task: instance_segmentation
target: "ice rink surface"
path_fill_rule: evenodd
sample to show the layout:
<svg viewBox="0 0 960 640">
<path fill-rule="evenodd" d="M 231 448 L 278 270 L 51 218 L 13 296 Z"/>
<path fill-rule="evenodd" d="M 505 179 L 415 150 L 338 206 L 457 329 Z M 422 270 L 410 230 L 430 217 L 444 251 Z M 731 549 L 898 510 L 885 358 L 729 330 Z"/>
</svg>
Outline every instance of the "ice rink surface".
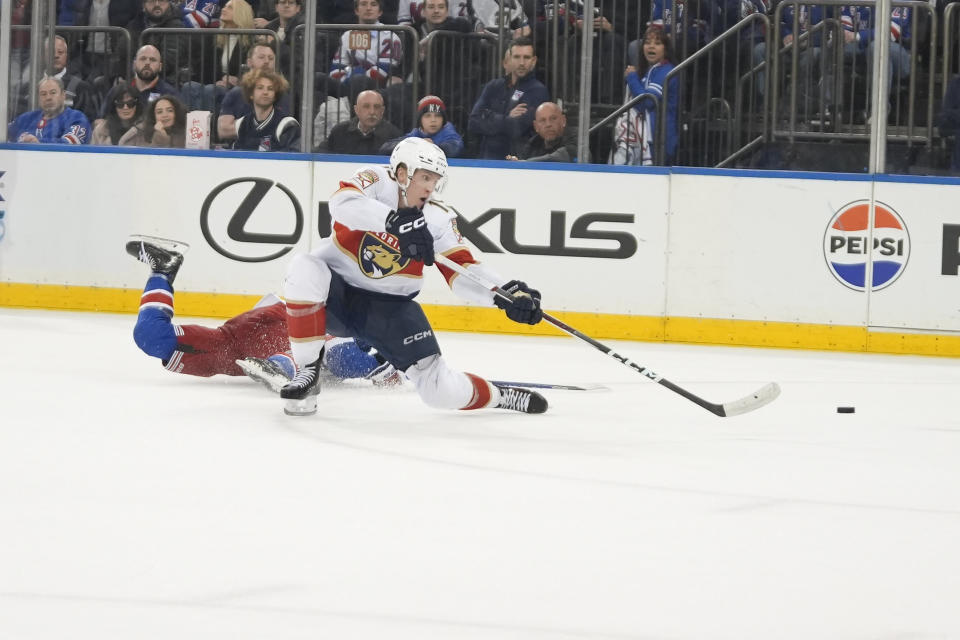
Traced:
<svg viewBox="0 0 960 640">
<path fill-rule="evenodd" d="M 718 418 L 574 339 L 444 333 L 439 339 L 453 365 L 492 378 L 608 386 L 602 391 L 547 391 L 550 412 L 537 416 L 495 411 L 448 413 L 427 408 L 412 389 L 380 390 L 358 383 L 324 390 L 320 416 L 287 418 L 277 397 L 245 378 L 202 379 L 173 374 L 137 350 L 130 337 L 135 316 L 0 309 L 0 639 L 418 639 L 886 639 L 959 638 L 960 623 L 960 363 L 950 359 L 614 342 L 610 346 L 713 402 L 736 399 L 772 380 L 784 389 L 776 402 L 744 417 Z M 838 405 L 856 406 L 856 414 L 836 414 Z"/>
</svg>

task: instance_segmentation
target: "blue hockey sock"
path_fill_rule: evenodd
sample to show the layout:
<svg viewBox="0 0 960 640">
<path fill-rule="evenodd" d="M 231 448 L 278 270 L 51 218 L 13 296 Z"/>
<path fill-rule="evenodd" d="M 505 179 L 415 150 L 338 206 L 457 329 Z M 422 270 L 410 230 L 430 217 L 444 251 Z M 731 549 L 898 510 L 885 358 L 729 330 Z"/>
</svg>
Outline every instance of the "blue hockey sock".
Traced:
<svg viewBox="0 0 960 640">
<path fill-rule="evenodd" d="M 327 346 L 324 363 L 331 373 L 340 378 L 363 378 L 379 366 L 379 362 L 371 355 L 362 350 L 352 340 Z"/>
<path fill-rule="evenodd" d="M 137 322 L 134 328 L 134 339 L 139 348 L 149 355 L 165 361 L 171 357 L 177 345 L 177 339 L 175 329 L 172 323 L 173 309 L 173 289 L 165 277 L 155 273 L 148 280 L 141 298 Z"/>
</svg>

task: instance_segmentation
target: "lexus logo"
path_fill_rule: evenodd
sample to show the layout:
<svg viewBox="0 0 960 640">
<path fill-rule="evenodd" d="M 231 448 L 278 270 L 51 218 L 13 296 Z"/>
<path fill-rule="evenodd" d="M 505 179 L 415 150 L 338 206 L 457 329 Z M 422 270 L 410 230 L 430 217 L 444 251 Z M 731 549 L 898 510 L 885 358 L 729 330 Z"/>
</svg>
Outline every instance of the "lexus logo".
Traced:
<svg viewBox="0 0 960 640">
<path fill-rule="evenodd" d="M 224 182 L 212 190 L 203 203 L 200 218 L 201 230 L 209 245 L 220 254 L 230 259 L 243 262 L 266 262 L 281 257 L 293 249 L 302 233 L 305 222 L 301 206 L 293 192 L 283 184 L 267 178 L 241 177 Z M 276 233 L 254 232 L 247 228 L 248 222 L 257 214 L 252 227 L 259 229 L 267 228 L 279 230 L 293 229 L 288 233 Z M 279 252 L 261 245 L 285 245 Z"/>
</svg>

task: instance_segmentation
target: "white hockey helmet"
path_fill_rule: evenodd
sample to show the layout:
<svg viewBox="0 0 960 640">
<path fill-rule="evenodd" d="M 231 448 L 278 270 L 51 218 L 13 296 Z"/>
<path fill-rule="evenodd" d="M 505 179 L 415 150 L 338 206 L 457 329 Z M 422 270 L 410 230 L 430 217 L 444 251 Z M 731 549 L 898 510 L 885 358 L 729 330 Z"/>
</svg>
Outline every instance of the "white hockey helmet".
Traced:
<svg viewBox="0 0 960 640">
<path fill-rule="evenodd" d="M 444 152 L 436 145 L 422 138 L 414 137 L 402 139 L 395 147 L 390 158 L 390 165 L 392 173 L 396 177 L 398 168 L 403 164 L 407 169 L 407 182 L 399 186 L 405 191 L 410 184 L 410 180 L 417 169 L 423 169 L 441 175 L 434 192 L 441 192 L 446 183 L 447 173 L 447 160 Z"/>
</svg>

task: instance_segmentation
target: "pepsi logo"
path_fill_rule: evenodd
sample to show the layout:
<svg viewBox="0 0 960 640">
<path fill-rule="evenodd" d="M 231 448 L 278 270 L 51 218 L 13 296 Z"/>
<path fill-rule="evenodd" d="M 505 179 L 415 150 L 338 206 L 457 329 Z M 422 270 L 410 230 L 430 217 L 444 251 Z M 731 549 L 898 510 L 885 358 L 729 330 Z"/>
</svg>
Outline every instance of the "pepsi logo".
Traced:
<svg viewBox="0 0 960 640">
<path fill-rule="evenodd" d="M 823 249 L 827 264 L 831 272 L 840 283 L 854 290 L 863 291 L 867 290 L 868 268 L 872 267 L 870 278 L 870 290 L 875 291 L 883 289 L 894 283 L 906 268 L 910 253 L 910 239 L 906 226 L 898 213 L 890 206 L 880 202 L 875 203 L 872 237 L 869 221 L 870 217 L 870 201 L 859 200 L 850 203 L 839 209 L 830 220 L 824 236 Z"/>
</svg>

